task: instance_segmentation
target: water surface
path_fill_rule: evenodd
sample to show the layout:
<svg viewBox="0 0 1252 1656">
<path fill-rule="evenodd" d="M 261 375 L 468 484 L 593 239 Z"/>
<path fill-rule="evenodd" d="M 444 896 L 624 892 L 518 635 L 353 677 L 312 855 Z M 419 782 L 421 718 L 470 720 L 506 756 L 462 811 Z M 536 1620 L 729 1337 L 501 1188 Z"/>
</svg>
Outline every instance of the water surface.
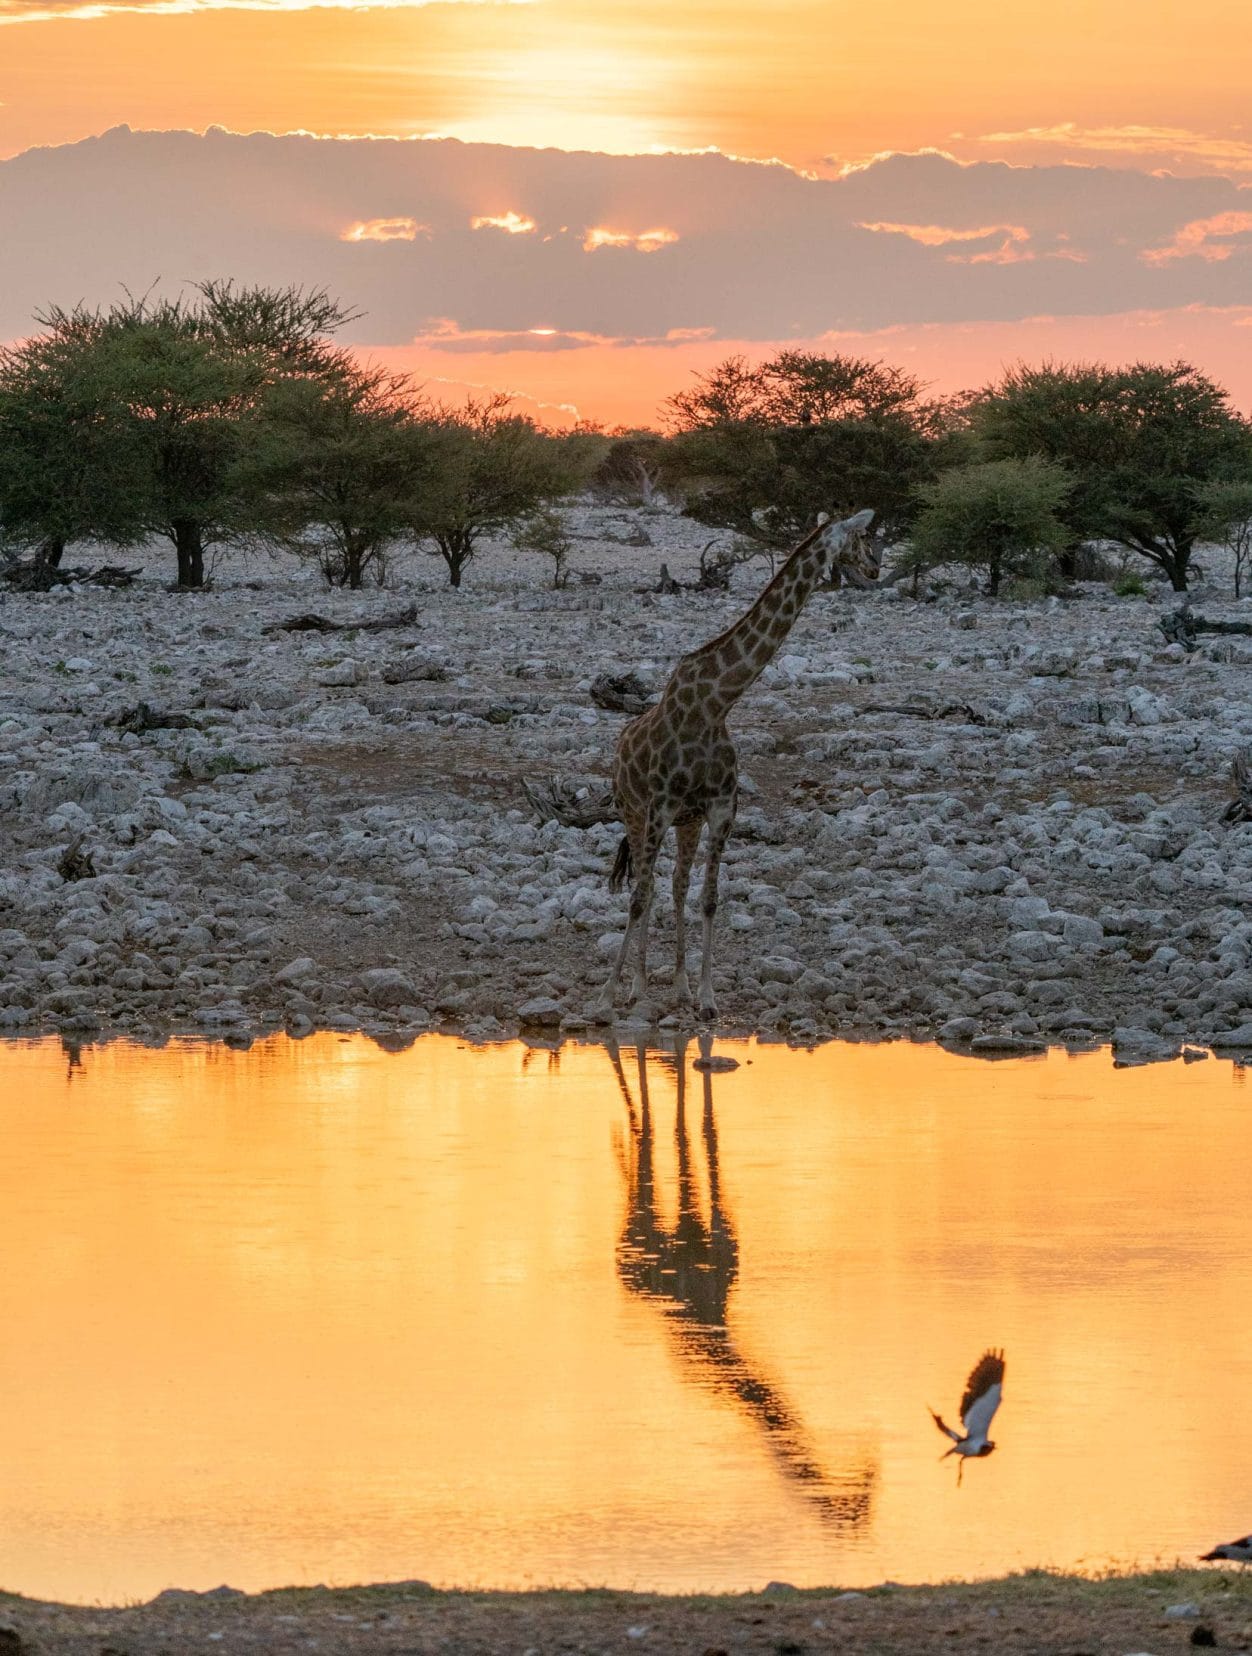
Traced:
<svg viewBox="0 0 1252 1656">
<path fill-rule="evenodd" d="M 1189 1556 L 1252 1526 L 1252 1097 L 1243 1072 L 1219 1061 L 1116 1071 L 1105 1053 L 988 1064 L 917 1045 L 720 1046 L 741 1068 L 712 1076 L 693 1071 L 697 1051 L 473 1049 L 437 1035 L 390 1054 L 363 1038 L 326 1035 L 235 1050 L 197 1043 L 89 1048 L 78 1059 L 53 1040 L 0 1047 L 0 1588 L 80 1601 L 144 1598 L 163 1588 L 424 1578 L 440 1585 L 601 1584 L 669 1590 L 970 1577 L 1033 1564 L 1088 1567 Z M 1006 1347 L 1009 1366 L 994 1455 L 957 1477 L 925 1408 L 954 1411 L 970 1366 L 988 1344 Z"/>
</svg>

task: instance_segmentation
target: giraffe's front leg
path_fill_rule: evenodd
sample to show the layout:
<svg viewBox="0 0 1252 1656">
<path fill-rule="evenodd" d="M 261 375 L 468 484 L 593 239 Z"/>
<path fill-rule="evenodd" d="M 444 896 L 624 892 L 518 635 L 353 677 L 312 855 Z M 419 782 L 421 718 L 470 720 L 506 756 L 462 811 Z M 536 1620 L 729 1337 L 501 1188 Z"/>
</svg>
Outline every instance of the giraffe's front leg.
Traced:
<svg viewBox="0 0 1252 1656">
<path fill-rule="evenodd" d="M 691 871 L 702 827 L 700 822 L 679 825 L 676 831 L 677 844 L 672 883 L 675 918 L 676 945 L 673 984 L 673 998 L 678 1009 L 689 1009 L 692 1004 L 691 988 L 686 965 L 685 908 Z"/>
<path fill-rule="evenodd" d="M 712 945 L 714 922 L 717 909 L 720 863 L 734 818 L 734 804 L 732 800 L 720 803 L 709 811 L 709 842 L 705 877 L 702 895 L 702 956 L 699 992 L 699 1010 L 702 1018 L 710 1020 L 717 1018 L 718 1010 L 712 987 Z"/>
</svg>

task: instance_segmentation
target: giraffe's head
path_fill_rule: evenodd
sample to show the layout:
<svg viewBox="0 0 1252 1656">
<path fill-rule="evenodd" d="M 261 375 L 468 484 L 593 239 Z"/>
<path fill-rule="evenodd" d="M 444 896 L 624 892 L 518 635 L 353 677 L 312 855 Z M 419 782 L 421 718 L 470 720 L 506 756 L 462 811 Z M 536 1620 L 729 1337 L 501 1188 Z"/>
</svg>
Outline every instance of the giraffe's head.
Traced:
<svg viewBox="0 0 1252 1656">
<path fill-rule="evenodd" d="M 851 586 L 868 587 L 878 580 L 879 573 L 879 553 L 865 533 L 874 516 L 873 510 L 866 509 L 842 521 L 826 521 L 816 540 L 827 560 L 827 575 L 833 575 L 837 571 Z"/>
</svg>

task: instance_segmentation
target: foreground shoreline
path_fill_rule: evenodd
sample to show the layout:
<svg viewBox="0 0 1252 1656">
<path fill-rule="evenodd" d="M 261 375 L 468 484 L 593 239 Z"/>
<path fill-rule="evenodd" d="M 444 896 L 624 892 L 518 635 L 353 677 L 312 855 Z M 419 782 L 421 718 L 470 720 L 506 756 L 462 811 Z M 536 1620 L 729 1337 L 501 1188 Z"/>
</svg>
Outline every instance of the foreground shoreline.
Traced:
<svg viewBox="0 0 1252 1656">
<path fill-rule="evenodd" d="M 153 1655 L 208 1645 L 219 1651 L 457 1652 L 459 1656 L 509 1656 L 563 1650 L 587 1651 L 767 1652 L 909 1652 L 921 1656 L 973 1647 L 1024 1656 L 1074 1656 L 1081 1651 L 1165 1653 L 1211 1644 L 1228 1649 L 1252 1649 L 1252 1574 L 1233 1566 L 1204 1571 L 1180 1567 L 1091 1577 L 1035 1570 L 994 1580 L 846 1590 L 834 1588 L 796 1589 L 777 1583 L 760 1593 L 659 1595 L 610 1590 L 438 1591 L 419 1581 L 350 1588 L 289 1588 L 247 1595 L 223 1587 L 203 1594 L 170 1590 L 147 1604 L 113 1608 L 56 1604 L 0 1593 L 0 1650 L 54 1656 Z"/>
<path fill-rule="evenodd" d="M 84 1032 L 52 1026 L 0 1029 L 0 1051 L 57 1042 L 75 1066 L 89 1052 L 120 1044 L 160 1053 L 171 1047 L 224 1046 L 240 1054 L 280 1037 L 300 1043 L 327 1036 L 368 1041 L 390 1054 L 405 1053 L 427 1038 L 447 1039 L 472 1049 L 518 1044 L 529 1051 L 556 1053 L 567 1047 L 685 1053 L 697 1070 L 735 1069 L 741 1061 L 725 1049 L 757 1044 L 810 1053 L 832 1046 L 874 1046 L 900 1044 L 932 1047 L 951 1056 L 994 1064 L 1006 1060 L 1043 1060 L 1056 1053 L 1071 1057 L 1104 1055 L 1113 1069 L 1216 1061 L 1242 1071 L 1252 1067 L 1252 1030 L 1235 1043 L 1217 1038 L 1206 1042 L 1125 1044 L 1094 1033 L 1032 1040 L 1002 1033 L 976 1034 L 972 1038 L 943 1037 L 932 1030 L 878 1029 L 855 1026 L 814 1036 L 747 1024 L 701 1023 L 673 1019 L 643 1024 L 623 1015 L 612 1023 L 548 1029 L 524 1026 L 483 1032 L 448 1022 L 409 1030 L 395 1025 L 351 1024 L 346 1020 L 294 1028 L 275 1023 L 223 1030 L 191 1025 L 120 1027 Z"/>
</svg>

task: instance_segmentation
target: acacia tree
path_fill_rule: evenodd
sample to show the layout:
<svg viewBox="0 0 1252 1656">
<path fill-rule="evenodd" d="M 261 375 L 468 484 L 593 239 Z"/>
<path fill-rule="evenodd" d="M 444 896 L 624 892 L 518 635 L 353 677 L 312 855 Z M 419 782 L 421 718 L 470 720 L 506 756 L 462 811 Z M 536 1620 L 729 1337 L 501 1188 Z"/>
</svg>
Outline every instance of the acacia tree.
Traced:
<svg viewBox="0 0 1252 1656">
<path fill-rule="evenodd" d="M 904 370 L 878 360 L 785 348 L 763 363 L 752 365 L 742 355 L 730 356 L 706 374 L 696 374 L 696 386 L 670 396 L 662 406 L 670 430 L 685 431 L 750 422 L 766 427 L 827 422 L 917 409 L 923 384 Z"/>
<path fill-rule="evenodd" d="M 37 561 L 56 568 L 69 541 L 94 539 L 124 545 L 142 532 L 135 515 L 132 489 L 138 458 L 124 438 L 102 415 L 102 392 L 95 359 L 80 338 L 51 331 L 0 352 L 0 537 L 14 548 L 34 548 Z"/>
<path fill-rule="evenodd" d="M 728 358 L 688 391 L 672 396 L 664 407 L 673 435 L 664 462 L 685 495 L 687 514 L 712 526 L 727 527 L 769 548 L 788 547 L 812 528 L 821 512 L 845 515 L 866 506 L 875 509 L 875 533 L 887 539 L 903 530 L 914 508 L 919 485 L 934 475 L 950 440 L 937 407 L 923 400 L 921 382 L 894 366 L 866 359 L 788 350 L 753 368 L 741 357 Z"/>
<path fill-rule="evenodd" d="M 268 538 L 300 556 L 316 559 L 329 585 L 361 589 L 368 576 L 382 581 L 390 548 L 409 535 L 413 499 L 423 491 L 436 452 L 430 424 L 407 376 L 357 365 L 344 356 L 333 368 L 323 363 L 319 375 L 293 378 L 274 387 L 265 400 L 257 434 L 257 454 L 252 462 L 254 490 L 264 495 Z"/>
<path fill-rule="evenodd" d="M 445 560 L 451 586 L 459 587 L 465 567 L 477 553 L 480 540 L 568 494 L 577 485 L 577 472 L 559 439 L 542 430 L 528 417 L 510 412 L 511 398 L 502 393 L 469 399 L 462 409 L 438 408 L 430 417 L 431 463 L 424 485 L 410 509 L 410 524 L 417 539 L 433 541 L 433 552 Z"/>
<path fill-rule="evenodd" d="M 1064 467 L 1073 484 L 1062 514 L 1072 546 L 1093 538 L 1112 539 L 1157 565 L 1177 591 L 1185 591 L 1192 554 L 1203 525 L 1197 493 L 1211 483 L 1252 477 L 1252 430 L 1231 405 L 1225 390 L 1187 363 L 1163 365 L 1142 363 L 1116 368 L 1087 364 L 1013 368 L 996 384 L 980 391 L 970 406 L 971 425 L 980 453 L 987 459 L 1042 457 Z"/>
<path fill-rule="evenodd" d="M 1036 573 L 1042 558 L 1063 548 L 1069 536 L 1058 515 L 1072 486 L 1065 473 L 1050 463 L 1033 458 L 978 463 L 951 469 L 922 490 L 923 505 L 910 529 L 909 556 L 917 567 L 952 561 L 986 569 L 990 595 L 998 594 L 1004 575 Z"/>
<path fill-rule="evenodd" d="M 192 295 L 174 299 L 130 298 L 103 309 L 53 307 L 35 319 L 43 331 L 7 356 L 0 380 L 22 392 L 27 401 L 11 405 L 1 439 L 31 413 L 31 399 L 41 387 L 49 392 L 0 469 L 6 516 L 54 546 L 79 537 L 123 543 L 159 534 L 175 546 L 180 587 L 202 586 L 205 550 L 215 543 L 254 532 L 263 503 L 247 492 L 247 457 L 262 401 L 278 383 L 323 373 L 332 359 L 324 334 L 349 318 L 325 293 L 288 289 L 236 288 L 231 283 L 206 283 Z M 3 483 L 16 467 L 21 487 Z"/>
<path fill-rule="evenodd" d="M 140 459 L 134 505 L 146 532 L 168 539 L 175 549 L 179 587 L 203 587 L 205 551 L 251 528 L 253 520 L 240 490 L 241 467 L 246 451 L 244 428 L 262 386 L 263 370 L 258 354 L 226 348 L 197 329 L 196 320 L 176 301 L 152 306 L 147 314 L 109 318 L 98 341 L 102 373 L 109 386 L 108 418 Z"/>
</svg>

